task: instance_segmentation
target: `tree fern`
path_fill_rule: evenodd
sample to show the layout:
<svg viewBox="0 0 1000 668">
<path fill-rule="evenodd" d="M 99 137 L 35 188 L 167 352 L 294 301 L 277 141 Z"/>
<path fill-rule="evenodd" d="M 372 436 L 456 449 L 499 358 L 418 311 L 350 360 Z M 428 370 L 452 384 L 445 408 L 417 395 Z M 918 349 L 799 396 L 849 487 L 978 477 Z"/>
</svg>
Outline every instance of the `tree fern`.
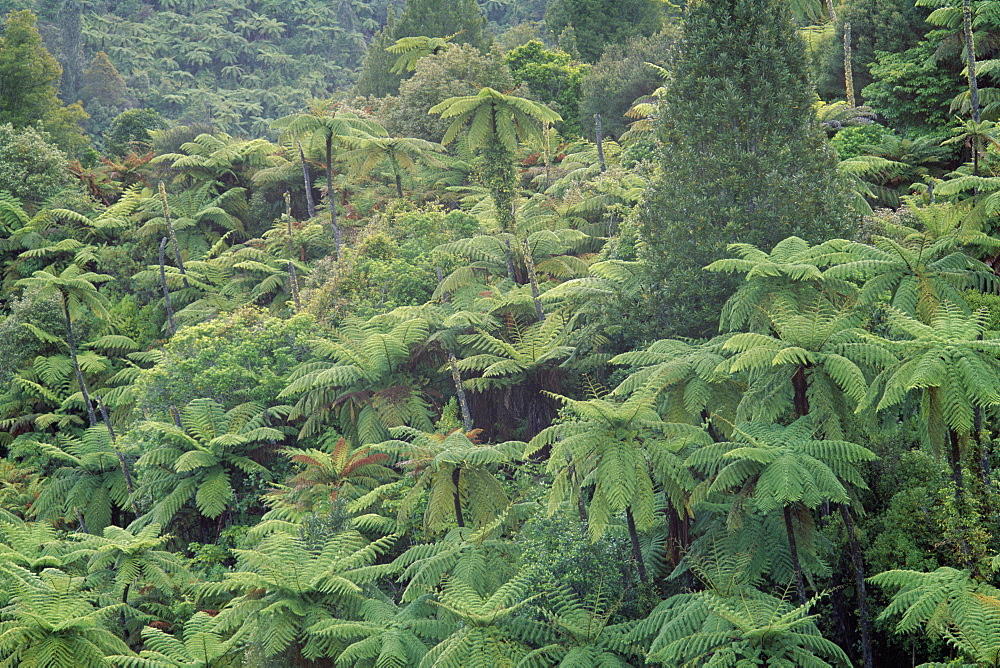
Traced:
<svg viewBox="0 0 1000 668">
<path fill-rule="evenodd" d="M 333 636 L 312 634 L 309 630 L 325 619 L 357 613 L 364 599 L 362 587 L 387 571 L 388 567 L 373 565 L 377 558 L 388 550 L 397 537 L 390 536 L 371 542 L 355 531 L 345 531 L 332 536 L 319 550 L 309 549 L 303 539 L 283 532 L 274 532 L 265 536 L 255 548 L 236 551 L 238 564 L 235 572 L 227 574 L 222 582 L 203 585 L 200 592 L 201 599 L 220 597 L 230 592 L 235 595 L 218 615 L 216 628 L 221 632 L 237 630 L 245 634 L 243 642 L 257 645 L 267 657 L 284 653 L 294 643 L 308 659 L 329 655 L 344 648 L 346 643 Z"/>
<path fill-rule="evenodd" d="M 744 558 L 737 555 L 717 555 L 715 559 L 691 564 L 707 588 L 701 591 L 676 595 L 660 603 L 645 620 L 640 621 L 630 635 L 631 640 L 650 642 L 646 662 L 675 667 L 764 665 L 826 668 L 830 666 L 851 666 L 850 660 L 839 646 L 822 637 L 815 623 L 816 616 L 807 614 L 816 599 L 798 607 L 753 588 L 742 576 Z"/>
<path fill-rule="evenodd" d="M 216 630 L 216 620 L 204 611 L 199 611 L 185 622 L 182 637 L 178 638 L 159 629 L 147 626 L 141 631 L 145 648 L 137 656 L 112 656 L 115 665 L 124 668 L 213 668 L 220 665 L 225 665 L 237 655 L 242 636 L 238 633 L 225 640 Z"/>
<path fill-rule="evenodd" d="M 166 526 L 187 505 L 193 504 L 198 513 L 212 519 L 219 517 L 228 507 L 243 476 L 250 473 L 267 474 L 266 468 L 247 455 L 263 441 L 283 439 L 283 434 L 256 419 L 247 420 L 248 406 L 239 407 L 227 412 L 212 399 L 194 399 L 182 411 L 181 426 L 159 422 L 143 422 L 138 429 L 157 437 L 158 445 L 138 458 L 137 467 L 146 471 L 137 494 L 154 499 L 152 507 L 141 519 L 140 525 L 152 522 Z M 258 413 L 260 408 L 249 407 L 250 413 Z"/>
<path fill-rule="evenodd" d="M 471 440 L 479 435 L 477 431 L 466 433 L 457 430 L 447 434 L 430 434 L 407 428 L 397 428 L 393 434 L 408 439 L 384 441 L 377 448 L 401 458 L 404 466 L 416 480 L 401 503 L 397 523 L 404 527 L 417 502 L 427 492 L 427 505 L 423 514 L 424 529 L 435 533 L 453 525 L 481 527 L 491 524 L 511 503 L 496 474 L 499 466 L 520 460 L 525 444 L 519 441 L 510 441 L 497 444 L 480 444 Z"/>
<path fill-rule="evenodd" d="M 49 668 L 111 668 L 111 655 L 132 655 L 128 646 L 107 629 L 106 618 L 118 611 L 115 606 L 96 609 L 80 592 L 80 581 L 58 571 L 46 569 L 41 575 L 12 580 L 10 584 L 13 594 L 10 605 L 0 613 L 0 665 L 25 667 L 34 666 Z"/>
<path fill-rule="evenodd" d="M 1000 658 L 1000 590 L 987 583 L 979 582 L 972 578 L 969 571 L 943 567 L 929 573 L 904 570 L 887 571 L 872 577 L 871 582 L 884 588 L 898 588 L 890 603 L 879 617 L 884 620 L 900 616 L 895 628 L 898 633 L 910 633 L 922 627 L 929 635 L 943 637 L 969 661 L 978 666 L 995 665 Z"/>
<path fill-rule="evenodd" d="M 694 426 L 665 424 L 654 408 L 654 399 L 647 393 L 638 392 L 621 403 L 598 399 L 578 401 L 555 395 L 574 416 L 544 429 L 528 444 L 527 456 L 544 448 L 551 448 L 547 468 L 556 478 L 550 497 L 550 513 L 559 504 L 572 499 L 582 506 L 582 488 L 593 488 L 586 518 L 591 539 L 596 540 L 602 536 L 615 515 L 624 513 L 628 521 L 634 556 L 644 580 L 645 574 L 637 532 L 649 530 L 656 522 L 654 486 L 663 489 L 675 513 L 682 516 L 687 513 L 687 495 L 695 484 L 690 472 L 683 464 L 683 452 L 693 444 L 708 441 L 707 434 Z"/>
<path fill-rule="evenodd" d="M 410 319 L 383 324 L 349 319 L 340 326 L 332 339 L 313 341 L 314 352 L 329 361 L 307 363 L 294 371 L 280 397 L 299 397 L 289 418 L 306 417 L 300 433 L 303 437 L 316 434 L 330 418 L 335 418 L 341 432 L 358 446 L 387 440 L 389 428 L 406 425 L 430 431 L 429 406 L 417 378 L 410 370 L 410 364 L 422 351 L 420 346 L 428 336 L 427 322 L 420 319 Z"/>
</svg>

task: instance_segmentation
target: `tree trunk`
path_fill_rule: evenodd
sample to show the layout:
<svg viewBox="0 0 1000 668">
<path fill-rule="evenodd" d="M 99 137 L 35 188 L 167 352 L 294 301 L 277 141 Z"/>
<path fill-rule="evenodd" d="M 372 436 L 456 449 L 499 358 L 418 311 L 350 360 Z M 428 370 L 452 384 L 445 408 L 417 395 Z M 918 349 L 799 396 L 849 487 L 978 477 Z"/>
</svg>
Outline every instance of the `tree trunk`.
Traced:
<svg viewBox="0 0 1000 668">
<path fill-rule="evenodd" d="M 630 506 L 625 510 L 629 534 L 631 541 L 633 556 L 636 562 L 639 576 L 641 582 L 646 583 L 648 578 L 640 547 L 639 539 L 634 520 Z"/>
<path fill-rule="evenodd" d="M 467 433 L 473 429 L 473 422 L 469 407 L 467 394 L 465 390 L 455 355 L 449 352 L 448 356 L 449 360 L 449 365 L 452 377 L 456 390 L 464 427 Z"/>
<path fill-rule="evenodd" d="M 974 572 L 976 571 L 975 565 L 967 539 L 967 528 L 965 518 L 965 511 L 963 502 L 965 493 L 964 486 L 964 479 L 962 467 L 962 458 L 960 437 L 955 430 L 949 428 L 948 433 L 949 446 L 948 462 L 952 470 L 952 478 L 955 485 L 955 492 L 954 492 L 959 549 L 963 556 L 967 568 Z"/>
<path fill-rule="evenodd" d="M 793 405 L 796 419 L 807 415 L 810 411 L 807 392 L 808 385 L 805 373 L 806 367 L 798 366 L 793 374 L 791 379 L 794 391 L 794 398 Z"/>
<path fill-rule="evenodd" d="M 334 236 L 335 253 L 338 260 L 341 254 L 341 231 L 337 221 L 336 201 L 333 183 L 332 146 L 333 139 L 332 134 L 326 138 L 325 154 L 327 166 L 327 196 L 331 219 L 331 224 Z"/>
<path fill-rule="evenodd" d="M 62 300 L 63 312 L 69 350 L 78 384 L 80 388 L 88 414 L 89 422 L 91 427 L 97 424 L 96 414 L 78 361 L 76 343 L 69 312 L 68 301 L 68 296 L 64 293 L 61 294 Z"/>
<path fill-rule="evenodd" d="M 579 515 L 582 523 L 587 524 L 589 520 L 587 511 L 580 486 L 575 466 L 571 455 L 567 454 L 567 472 L 576 501 Z"/>
<path fill-rule="evenodd" d="M 506 251 L 505 255 L 508 277 L 513 283 L 517 283 L 517 279 L 513 259 L 513 254 L 509 234 L 505 240 Z"/>
<path fill-rule="evenodd" d="M 286 191 L 284 195 L 286 206 L 286 221 L 287 243 L 287 250 L 289 255 L 288 268 L 291 291 L 296 312 L 301 311 L 301 303 L 299 293 L 296 269 L 293 260 L 292 225 L 292 215 L 290 193 Z"/>
<path fill-rule="evenodd" d="M 170 213 L 165 186 L 162 181 L 159 184 L 159 193 L 164 214 L 165 222 L 167 226 L 179 272 L 181 273 L 183 285 L 185 289 L 190 288 L 179 247 L 178 240 L 170 218 Z"/>
<path fill-rule="evenodd" d="M 979 123 L 981 119 L 979 100 L 979 92 L 976 72 L 975 49 L 972 25 L 972 16 L 970 0 L 963 0 L 963 8 L 962 6 L 964 36 L 970 95 L 970 110 L 974 122 Z M 979 146 L 973 146 L 975 152 Z"/>
<path fill-rule="evenodd" d="M 103 420 L 108 430 L 112 448 L 118 459 L 123 475 L 126 488 L 129 494 L 132 508 L 136 519 L 140 516 L 140 512 L 134 497 L 135 490 L 131 473 L 124 456 L 117 446 L 115 433 L 111 422 L 109 416 L 105 402 L 98 395 L 94 398 L 98 403 Z"/>
<path fill-rule="evenodd" d="M 851 25 L 849 21 L 844 24 L 844 62 L 845 80 L 846 96 L 848 105 L 852 107 L 856 107 L 856 101 L 853 76 L 851 42 Z"/>
<path fill-rule="evenodd" d="M 803 576 L 797 550 L 797 545 L 794 533 L 794 529 L 790 506 L 784 506 L 783 511 L 787 537 L 789 543 L 790 555 L 792 561 L 795 574 L 797 594 L 801 605 L 805 605 L 807 601 Z"/>
<path fill-rule="evenodd" d="M 396 159 L 393 155 L 390 159 L 390 162 L 393 172 L 396 188 L 398 199 L 403 199 L 403 193 L 401 180 L 401 176 Z"/>
<path fill-rule="evenodd" d="M 540 299 L 540 291 L 533 258 L 527 238 L 523 241 L 523 249 L 526 267 L 531 288 L 536 314 L 536 319 L 540 322 L 545 319 L 542 303 Z"/>
<path fill-rule="evenodd" d="M 601 173 L 606 172 L 606 166 L 603 148 L 603 138 L 601 116 L 599 113 L 594 115 L 595 121 L 595 133 L 597 152 Z"/>
<path fill-rule="evenodd" d="M 866 585 L 864 565 L 852 517 L 848 506 L 840 503 L 840 511 L 846 527 L 858 598 L 858 612 L 861 635 L 861 640 L 863 663 L 864 668 L 874 668 L 871 637 L 871 624 Z"/>
<path fill-rule="evenodd" d="M 461 469 L 457 467 L 453 469 L 452 476 L 452 481 L 454 488 L 453 499 L 457 525 L 461 528 L 465 527 L 464 517 L 462 512 L 461 499 L 459 488 L 461 473 Z"/>
<path fill-rule="evenodd" d="M 167 284 L 165 272 L 165 250 L 168 239 L 163 237 L 159 246 L 159 262 L 161 286 L 164 298 L 166 312 L 168 320 L 168 334 L 172 337 L 176 332 L 176 325 L 174 319 L 174 312 L 172 306 L 169 290 Z"/>
<path fill-rule="evenodd" d="M 308 215 L 310 219 L 316 217 L 316 212 L 312 188 L 312 181 L 301 143 L 298 139 L 296 142 L 300 157 L 300 161 L 302 166 Z"/>
</svg>

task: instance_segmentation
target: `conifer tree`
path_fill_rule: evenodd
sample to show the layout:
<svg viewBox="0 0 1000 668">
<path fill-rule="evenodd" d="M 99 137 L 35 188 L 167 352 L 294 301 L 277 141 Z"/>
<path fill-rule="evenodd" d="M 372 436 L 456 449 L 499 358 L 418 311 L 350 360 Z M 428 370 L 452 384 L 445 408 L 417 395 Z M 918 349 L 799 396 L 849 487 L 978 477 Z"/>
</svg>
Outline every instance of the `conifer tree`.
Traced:
<svg viewBox="0 0 1000 668">
<path fill-rule="evenodd" d="M 545 14 L 546 26 L 552 35 L 559 38 L 560 47 L 572 40 L 584 61 L 592 63 L 598 61 L 607 44 L 621 44 L 636 36 L 649 36 L 662 27 L 662 13 L 661 4 L 655 0 L 553 0 Z M 564 34 L 568 28 L 570 33 Z"/>
<path fill-rule="evenodd" d="M 646 268 L 652 285 L 650 318 L 661 334 L 706 335 L 713 332 L 721 305 L 739 284 L 727 278 L 703 274 L 702 267 L 722 257 L 729 242 L 751 243 L 767 251 L 780 240 L 793 234 L 811 242 L 848 234 L 849 212 L 831 155 L 814 117 L 804 49 L 791 20 L 787 3 L 777 0 L 702 0 L 688 5 L 683 34 L 661 113 L 662 169 L 648 191 L 639 216 L 646 241 Z"/>
<path fill-rule="evenodd" d="M 99 51 L 82 75 L 82 87 L 80 91 L 81 98 L 86 104 L 95 101 L 101 104 L 113 107 L 122 107 L 126 101 L 126 83 L 105 52 Z"/>
<path fill-rule="evenodd" d="M 10 123 L 16 128 L 32 125 L 40 120 L 62 149 L 72 151 L 82 148 L 87 143 L 76 123 L 87 117 L 79 105 L 63 106 L 57 95 L 57 86 L 63 70 L 57 61 L 45 47 L 36 26 L 37 19 L 29 10 L 11 13 L 7 18 L 0 41 L 0 123 Z"/>
<path fill-rule="evenodd" d="M 444 37 L 458 33 L 455 38 L 455 43 L 467 43 L 481 49 L 487 46 L 489 42 L 488 34 L 484 31 L 485 21 L 478 4 L 475 0 L 407 0 L 404 10 L 395 26 L 393 33 L 393 41 L 406 37 L 424 36 L 429 37 Z"/>
<path fill-rule="evenodd" d="M 376 32 L 368 48 L 354 90 L 356 95 L 383 97 L 397 92 L 404 73 L 394 73 L 390 71 L 397 57 L 385 50 L 395 43 L 395 30 L 397 21 L 391 5 L 388 9 L 386 25 Z"/>
<path fill-rule="evenodd" d="M 57 85 L 62 73 L 62 69 L 55 58 L 45 48 L 36 27 L 37 18 L 30 11 L 21 11 L 8 15 L 0 44 L 0 123 L 9 122 L 16 127 L 23 127 L 43 118 L 60 105 L 57 95 Z"/>
</svg>

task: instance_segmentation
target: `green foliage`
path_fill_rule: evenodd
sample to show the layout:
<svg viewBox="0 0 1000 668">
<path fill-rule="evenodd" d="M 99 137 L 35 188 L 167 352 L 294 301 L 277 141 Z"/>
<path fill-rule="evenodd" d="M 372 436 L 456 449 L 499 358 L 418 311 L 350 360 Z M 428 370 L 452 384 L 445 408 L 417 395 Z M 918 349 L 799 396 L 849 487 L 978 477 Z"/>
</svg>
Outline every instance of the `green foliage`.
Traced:
<svg viewBox="0 0 1000 668">
<path fill-rule="evenodd" d="M 574 29 L 577 46 L 584 61 L 592 63 L 597 61 L 608 44 L 621 44 L 635 36 L 650 36 L 662 26 L 662 6 L 653 0 L 631 0 L 612 2 L 605 0 L 554 0 L 546 10 L 545 23 L 549 33 L 558 37 L 568 25 Z"/>
<path fill-rule="evenodd" d="M 80 590 L 81 581 L 54 569 L 48 569 L 39 576 L 29 574 L 13 578 L 9 585 L 12 592 L 11 605 L 4 609 L 0 623 L 0 659 L 10 666 L 44 666 L 48 668 L 111 668 L 110 655 L 131 655 L 128 646 L 108 630 L 107 617 L 115 612 L 115 606 L 96 608 L 88 601 Z"/>
<path fill-rule="evenodd" d="M 32 127 L 16 130 L 9 122 L 0 126 L 0 189 L 17 199 L 26 207 L 34 208 L 68 184 L 69 176 L 66 166 L 66 155 L 49 141 L 47 135 Z"/>
<path fill-rule="evenodd" d="M 665 600 L 644 620 L 637 624 L 632 636 L 652 641 L 646 661 L 667 666 L 777 665 L 821 668 L 852 665 L 842 648 L 821 636 L 816 624 L 816 615 L 807 614 L 816 601 L 796 607 L 779 598 L 763 593 L 748 583 L 744 575 L 745 557 L 738 555 L 723 555 L 720 560 L 691 565 L 706 587 L 703 591 L 675 595 Z"/>
<path fill-rule="evenodd" d="M 161 115 L 153 109 L 146 108 L 142 109 L 129 109 L 122 112 L 113 119 L 104 138 L 107 150 L 115 155 L 126 155 L 131 152 L 142 153 L 149 149 L 150 145 L 149 131 L 162 129 L 166 127 L 166 123 Z"/>
<path fill-rule="evenodd" d="M 264 425 L 260 413 L 260 407 L 246 404 L 226 412 L 221 405 L 208 398 L 192 400 L 181 412 L 180 425 L 151 421 L 140 424 L 138 430 L 153 437 L 155 445 L 140 457 L 137 464 L 142 472 L 138 494 L 151 502 L 151 508 L 142 520 L 141 524 L 156 523 L 166 527 L 186 507 L 193 502 L 199 514 L 210 519 L 217 519 L 232 506 L 237 490 L 243 491 L 245 477 L 255 473 L 269 477 L 269 470 L 249 456 L 264 442 L 281 440 L 284 436 L 280 431 Z"/>
<path fill-rule="evenodd" d="M 923 625 L 928 633 L 942 636 L 966 658 L 978 666 L 997 662 L 1000 657 L 1000 645 L 997 640 L 997 633 L 1000 628 L 1000 591 L 990 584 L 978 582 L 971 577 L 968 571 L 944 567 L 929 573 L 903 570 L 886 571 L 870 579 L 877 586 L 900 588 L 879 618 L 886 619 L 901 614 L 895 630 L 900 633 L 915 631 Z"/>
<path fill-rule="evenodd" d="M 205 611 L 199 611 L 186 621 L 180 638 L 166 633 L 160 629 L 148 626 L 143 629 L 142 636 L 145 647 L 139 654 L 138 658 L 131 656 L 113 656 L 116 665 L 126 668 L 160 668 L 167 666 L 174 668 L 210 668 L 238 654 L 237 648 L 242 639 L 241 634 L 235 634 L 224 641 L 219 632 L 215 630 L 217 621 Z"/>
<path fill-rule="evenodd" d="M 579 110 L 580 125 L 588 137 L 594 138 L 593 114 L 601 114 L 602 130 L 606 136 L 621 139 L 629 122 L 625 115 L 634 102 L 651 95 L 664 84 L 660 73 L 645 63 L 665 64 L 665 58 L 678 39 L 678 27 L 672 24 L 648 37 L 634 37 L 623 43 L 609 43 L 600 58 L 585 75 L 581 83 L 581 96 Z"/>
<path fill-rule="evenodd" d="M 447 36 L 454 36 L 456 43 L 468 44 L 481 50 L 488 46 L 490 38 L 485 29 L 485 20 L 475 0 L 459 0 L 453 3 L 446 0 L 407 0 L 402 12 L 394 26 L 393 35 L 394 39 L 413 37 L 443 38 Z"/>
<path fill-rule="evenodd" d="M 945 302 L 926 324 L 897 311 L 890 311 L 887 321 L 891 330 L 903 336 L 904 340 L 889 340 L 871 335 L 867 338 L 884 346 L 900 360 L 886 366 L 872 382 L 862 407 L 872 405 L 878 399 L 878 410 L 899 404 L 913 391 L 920 392 L 922 416 L 926 422 L 926 438 L 936 452 L 943 452 L 946 446 L 955 447 L 949 440 L 949 429 L 964 438 L 972 432 L 976 411 L 1000 403 L 1000 385 L 995 381 L 1000 364 L 1000 339 L 984 337 L 987 315 L 983 310 L 968 316 L 950 302 Z"/>
<path fill-rule="evenodd" d="M 398 94 L 385 99 L 379 112 L 390 135 L 412 137 L 434 142 L 440 141 L 449 125 L 449 121 L 429 116 L 428 111 L 432 107 L 451 97 L 475 95 L 481 87 L 489 87 L 499 91 L 507 91 L 515 88 L 515 83 L 499 51 L 494 49 L 484 54 L 472 46 L 461 44 L 442 52 L 419 60 L 414 74 L 400 86 Z"/>
<path fill-rule="evenodd" d="M 876 124 L 870 124 L 841 129 L 829 142 L 840 160 L 844 160 L 866 154 L 866 147 L 879 144 L 887 131 L 883 126 Z"/>
<path fill-rule="evenodd" d="M 949 125 L 952 119 L 949 107 L 954 96 L 961 91 L 965 82 L 958 68 L 939 61 L 933 58 L 940 35 L 936 39 L 923 42 L 902 52 L 879 52 L 871 66 L 872 83 L 865 87 L 862 92 L 867 103 L 892 125 L 904 130 L 939 132 Z"/>
<path fill-rule="evenodd" d="M 79 517 L 88 532 L 99 535 L 112 523 L 113 515 L 129 508 L 128 499 L 129 491 L 124 472 L 106 427 L 100 426 L 86 430 L 79 439 L 61 433 L 56 445 L 40 441 L 21 440 L 17 447 L 29 450 L 36 448 L 59 465 L 52 472 L 47 485 L 32 506 L 32 515 L 43 520 L 75 522 Z"/>
<path fill-rule="evenodd" d="M 302 539 L 280 531 L 266 534 L 253 549 L 237 550 L 238 567 L 221 582 L 204 585 L 201 590 L 202 599 L 231 593 L 235 595 L 216 618 L 216 629 L 221 632 L 236 631 L 243 636 L 242 643 L 259 647 L 266 657 L 285 653 L 293 644 L 306 658 L 316 658 L 346 644 L 334 634 L 318 633 L 328 627 L 327 621 L 337 614 L 355 614 L 364 600 L 362 587 L 386 571 L 386 566 L 373 566 L 373 562 L 390 548 L 396 537 L 390 536 L 371 542 L 355 531 L 338 532 L 317 550 L 308 548 Z"/>
<path fill-rule="evenodd" d="M 79 105 L 64 107 L 57 96 L 57 82 L 63 71 L 54 57 L 46 50 L 36 27 L 36 17 L 28 10 L 10 13 L 6 19 L 3 34 L 0 38 L 0 88 L 3 92 L 5 103 L 0 111 L 0 124 L 12 124 L 16 129 L 41 122 L 61 149 L 74 153 L 84 147 L 86 142 L 77 123 L 87 117 Z"/>
<path fill-rule="evenodd" d="M 80 95 L 82 101 L 88 105 L 92 103 L 113 107 L 122 107 L 126 101 L 126 83 L 103 51 L 99 51 L 83 74 Z"/>
<path fill-rule="evenodd" d="M 704 276 L 700 268 L 721 257 L 727 244 L 739 241 L 767 249 L 791 234 L 813 243 L 847 231 L 849 223 L 843 192 L 830 152 L 813 116 L 811 92 L 802 48 L 783 3 L 767 0 L 703 3 L 692 6 L 686 17 L 680 51 L 667 87 L 659 136 L 665 146 L 660 171 L 650 188 L 640 209 L 647 273 L 653 285 L 647 314 L 664 333 L 704 336 L 714 331 L 714 315 L 737 285 L 729 278 Z M 729 119 L 722 129 L 710 119 Z"/>
<path fill-rule="evenodd" d="M 685 512 L 688 492 L 694 487 L 695 482 L 683 465 L 683 450 L 704 441 L 703 434 L 695 428 L 664 423 L 654 409 L 652 397 L 637 393 L 621 404 L 599 399 L 575 401 L 559 397 L 575 417 L 558 423 L 544 430 L 532 439 L 526 452 L 529 456 L 546 446 L 550 448 L 548 470 L 554 477 L 549 503 L 550 513 L 567 500 L 583 503 L 582 488 L 594 486 L 586 516 L 591 540 L 599 540 L 616 514 L 628 512 L 633 517 L 636 531 L 647 531 L 657 523 L 654 487 L 661 488 L 678 515 Z"/>
<path fill-rule="evenodd" d="M 74 557 L 84 557 L 88 558 L 87 569 L 92 583 L 104 582 L 110 593 L 124 604 L 139 605 L 138 600 L 153 591 L 169 594 L 175 593 L 188 578 L 186 564 L 176 554 L 162 549 L 171 536 L 160 536 L 160 525 L 151 524 L 136 532 L 113 526 L 104 527 L 103 536 L 92 536 L 82 541 L 81 549 L 75 552 Z"/>
<path fill-rule="evenodd" d="M 796 503 L 814 509 L 825 502 L 845 504 L 850 502 L 850 491 L 867 487 L 857 468 L 859 464 L 876 459 L 874 453 L 862 446 L 844 441 L 813 439 L 815 427 L 812 418 L 807 416 L 786 427 L 756 423 L 739 425 L 734 428 L 734 441 L 713 444 L 699 449 L 687 459 L 688 465 L 710 476 L 701 486 L 700 499 L 714 492 L 738 489 L 752 499 L 757 510 L 764 514 Z"/>
<path fill-rule="evenodd" d="M 405 319 L 387 324 L 349 320 L 338 327 L 333 338 L 311 341 L 313 353 L 326 360 L 302 364 L 290 375 L 288 384 L 278 397 L 299 397 L 289 415 L 290 419 L 305 417 L 300 436 L 315 435 L 332 417 L 337 419 L 340 430 L 356 444 L 376 443 L 386 439 L 389 428 L 405 425 L 430 430 L 429 408 L 419 377 L 409 370 L 428 335 L 428 324 L 420 319 Z"/>
<path fill-rule="evenodd" d="M 466 142 L 469 150 L 481 152 L 484 158 L 483 183 L 490 190 L 501 231 L 510 232 L 514 231 L 514 212 L 516 189 L 514 154 L 519 143 L 541 135 L 540 125 L 558 122 L 562 117 L 546 107 L 521 97 L 505 94 L 488 87 L 482 87 L 476 95 L 448 98 L 430 109 L 428 113 L 441 115 L 442 119 L 452 119 L 441 141 L 444 145 L 450 143 L 468 122 L 469 126 Z"/>
<path fill-rule="evenodd" d="M 228 409 L 250 402 L 273 405 L 288 376 L 296 366 L 310 358 L 307 341 L 320 333 L 312 317 L 302 315 L 289 320 L 280 320 L 255 309 L 243 309 L 211 321 L 182 329 L 163 349 L 163 354 L 150 369 L 138 373 L 134 386 L 136 408 L 142 413 L 166 419 L 170 406 L 182 406 L 199 397 L 211 398 Z"/>
<path fill-rule="evenodd" d="M 409 440 L 389 440 L 378 445 L 379 449 L 387 450 L 403 458 L 416 481 L 401 503 L 397 523 L 404 526 L 414 508 L 427 491 L 427 503 L 423 516 L 423 524 L 426 531 L 437 532 L 456 523 L 460 528 L 469 525 L 479 528 L 492 525 L 507 509 L 510 503 L 507 493 L 498 478 L 499 466 L 521 460 L 524 442 L 512 441 L 495 444 L 479 444 L 470 439 L 478 436 L 477 432 L 463 433 L 460 429 L 447 434 L 431 434 L 405 428 L 396 428 L 393 435 L 405 437 Z"/>
<path fill-rule="evenodd" d="M 515 622 L 515 614 L 540 595 L 528 596 L 529 575 L 521 572 L 492 591 L 482 592 L 476 583 L 458 574 L 445 578 L 435 603 L 447 617 L 457 622 L 457 629 L 428 652 L 418 664 L 419 668 L 457 668 L 465 666 L 517 665 L 518 660 L 526 660 L 528 648 L 514 637 L 509 625 Z"/>
<path fill-rule="evenodd" d="M 588 66 L 575 62 L 571 56 L 563 51 L 546 49 L 540 41 L 533 40 L 508 52 L 505 58 L 513 76 L 518 83 L 528 84 L 529 90 L 543 102 L 549 104 L 565 118 L 558 126 L 561 133 L 568 135 L 580 134 L 582 124 L 576 117 L 581 97 L 581 83 L 590 70 Z"/>
<path fill-rule="evenodd" d="M 224 131 L 236 134 L 267 132 L 269 121 L 295 112 L 306 98 L 325 98 L 349 83 L 365 52 L 365 36 L 374 30 L 369 3 L 356 2 L 334 7 L 322 2 L 305 2 L 288 5 L 256 0 L 239 0 L 224 10 L 196 2 L 171 3 L 153 10 L 122 11 L 122 3 L 112 3 L 85 13 L 82 35 L 86 48 L 105 51 L 127 82 L 140 107 L 151 107 L 166 117 L 186 123 L 207 122 Z"/>
<path fill-rule="evenodd" d="M 829 39 L 822 44 L 819 52 L 815 57 L 817 88 L 822 99 L 831 100 L 845 97 L 844 80 L 843 26 L 847 21 L 851 23 L 852 71 L 856 93 L 860 92 L 872 82 L 870 70 L 877 61 L 879 53 L 901 53 L 914 46 L 922 39 L 929 26 L 925 21 L 929 12 L 927 8 L 915 5 L 911 0 L 850 0 L 837 3 L 835 24 L 830 31 Z M 866 103 L 872 102 L 865 96 Z"/>
<path fill-rule="evenodd" d="M 402 73 L 394 73 L 390 71 L 397 59 L 386 50 L 395 43 L 394 33 L 396 20 L 395 15 L 390 6 L 386 24 L 376 32 L 369 45 L 356 82 L 354 86 L 354 93 L 363 97 L 371 96 L 380 97 L 396 93 L 402 78 Z"/>
<path fill-rule="evenodd" d="M 423 596 L 405 605 L 397 606 L 387 599 L 369 598 L 360 605 L 360 621 L 332 619 L 322 621 L 310 628 L 310 633 L 319 637 L 351 641 L 337 656 L 337 667 L 357 666 L 361 668 L 388 666 L 417 666 L 426 654 L 434 640 L 447 636 L 454 626 L 447 621 L 433 618 L 435 609 L 429 597 Z"/>
</svg>

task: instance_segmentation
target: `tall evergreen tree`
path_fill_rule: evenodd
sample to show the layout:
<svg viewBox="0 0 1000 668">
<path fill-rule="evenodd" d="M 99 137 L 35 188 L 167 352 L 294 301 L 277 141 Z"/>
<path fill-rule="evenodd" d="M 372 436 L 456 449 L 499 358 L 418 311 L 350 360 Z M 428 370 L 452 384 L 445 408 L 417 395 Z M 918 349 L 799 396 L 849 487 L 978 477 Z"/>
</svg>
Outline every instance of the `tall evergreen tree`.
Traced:
<svg viewBox="0 0 1000 668">
<path fill-rule="evenodd" d="M 389 53 L 386 49 L 394 44 L 396 40 L 394 36 L 397 22 L 395 13 L 390 5 L 388 9 L 386 24 L 373 37 L 366 53 L 354 90 L 356 95 L 383 97 L 397 92 L 404 73 L 390 71 L 398 56 Z"/>
<path fill-rule="evenodd" d="M 458 33 L 454 39 L 455 43 L 467 43 L 482 49 L 488 45 L 490 39 L 484 28 L 486 22 L 476 0 L 407 0 L 405 7 L 393 31 L 393 41 L 406 37 L 422 36 L 431 37 L 444 37 Z"/>
<path fill-rule="evenodd" d="M 572 30 L 579 53 L 584 61 L 594 63 L 599 59 L 608 44 L 621 44 L 636 36 L 650 36 L 663 26 L 662 4 L 656 0 L 553 0 L 545 14 L 546 27 L 553 36 L 563 38 L 563 33 L 568 27 Z"/>
<path fill-rule="evenodd" d="M 8 15 L 0 45 L 0 122 L 11 122 L 16 128 L 31 124 L 45 116 L 60 105 L 57 95 L 57 86 L 63 71 L 55 58 L 46 50 L 36 27 L 37 18 L 30 11 L 21 11 Z"/>
<path fill-rule="evenodd" d="M 813 92 L 809 82 L 804 47 L 795 30 L 786 1 L 778 0 L 701 0 L 688 5 L 682 37 L 660 119 L 659 137 L 663 145 L 661 170 L 649 189 L 639 215 L 647 245 L 645 259 L 651 285 L 651 323 L 672 334 L 705 335 L 714 331 L 722 302 L 738 285 L 732 279 L 704 274 L 701 268 L 722 257 L 729 243 L 746 242 L 767 249 L 792 234 L 813 242 L 847 234 L 851 222 L 834 161 L 812 111 Z"/>
<path fill-rule="evenodd" d="M 58 83 L 63 71 L 57 61 L 45 47 L 36 26 L 37 20 L 34 14 L 26 10 L 12 13 L 7 18 L 0 41 L 0 123 L 10 123 L 16 128 L 42 122 L 62 149 L 71 150 L 82 148 L 86 143 L 76 123 L 87 116 L 77 104 L 65 108 L 57 96 Z"/>
</svg>

